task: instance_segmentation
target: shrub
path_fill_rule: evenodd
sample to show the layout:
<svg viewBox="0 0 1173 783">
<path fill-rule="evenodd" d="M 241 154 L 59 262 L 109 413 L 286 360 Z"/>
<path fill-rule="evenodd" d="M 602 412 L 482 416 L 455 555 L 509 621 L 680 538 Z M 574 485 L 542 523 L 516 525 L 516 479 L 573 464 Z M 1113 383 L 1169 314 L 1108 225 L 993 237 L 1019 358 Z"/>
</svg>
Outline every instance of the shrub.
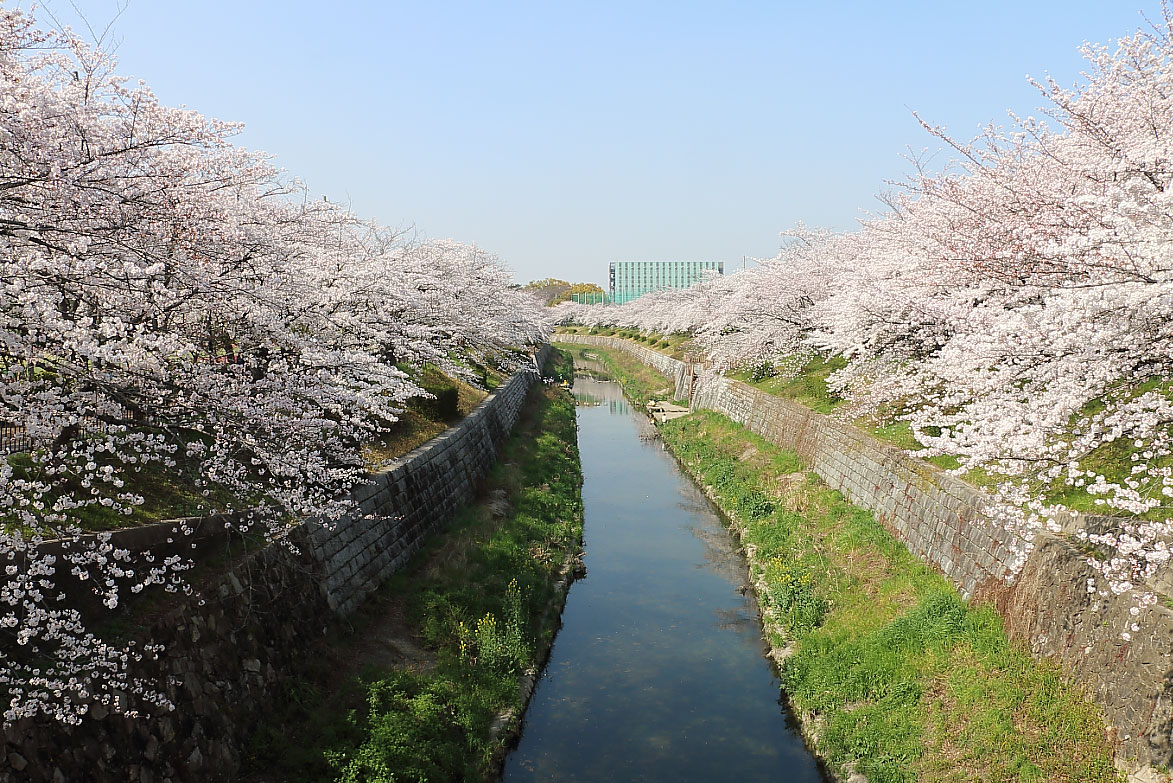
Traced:
<svg viewBox="0 0 1173 783">
<path fill-rule="evenodd" d="M 777 556 L 766 563 L 766 579 L 769 586 L 767 599 L 783 615 L 785 624 L 795 636 L 800 636 L 822 625 L 828 609 L 827 601 L 815 594 L 813 580 L 809 571 L 796 561 Z"/>
<path fill-rule="evenodd" d="M 752 381 L 756 382 L 777 376 L 777 370 L 772 362 L 764 361 L 752 367 L 750 376 Z"/>
<path fill-rule="evenodd" d="M 459 417 L 459 394 L 457 385 L 453 380 L 437 370 L 429 367 L 421 375 L 417 383 L 433 397 L 414 397 L 408 402 L 408 407 L 427 418 L 436 421 L 450 421 Z"/>
</svg>

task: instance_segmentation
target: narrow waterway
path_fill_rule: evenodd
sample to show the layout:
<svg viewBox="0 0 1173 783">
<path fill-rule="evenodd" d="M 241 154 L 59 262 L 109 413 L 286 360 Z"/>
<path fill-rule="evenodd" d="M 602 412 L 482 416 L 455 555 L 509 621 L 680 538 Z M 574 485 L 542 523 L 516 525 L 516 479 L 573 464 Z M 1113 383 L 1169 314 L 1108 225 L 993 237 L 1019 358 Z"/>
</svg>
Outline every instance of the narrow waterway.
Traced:
<svg viewBox="0 0 1173 783">
<path fill-rule="evenodd" d="M 820 773 L 779 700 L 779 683 L 766 656 L 757 611 L 746 581 L 745 565 L 712 506 L 660 445 L 646 416 L 631 409 L 614 382 L 578 378 L 573 389 L 578 400 L 579 439 L 584 476 L 586 578 L 572 586 L 550 660 L 529 706 L 519 746 L 506 760 L 505 781 L 682 782 L 821 781 Z"/>
</svg>

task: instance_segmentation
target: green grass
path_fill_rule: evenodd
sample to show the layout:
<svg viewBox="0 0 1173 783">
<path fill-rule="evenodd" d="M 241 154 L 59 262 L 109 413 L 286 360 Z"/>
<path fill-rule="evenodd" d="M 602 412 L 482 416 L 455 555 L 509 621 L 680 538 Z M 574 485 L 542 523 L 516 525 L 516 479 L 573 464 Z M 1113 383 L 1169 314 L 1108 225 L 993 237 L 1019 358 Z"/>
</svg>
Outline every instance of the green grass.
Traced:
<svg viewBox="0 0 1173 783">
<path fill-rule="evenodd" d="M 363 452 L 366 462 L 372 469 L 376 469 L 424 444 L 428 441 L 444 432 L 450 426 L 448 421 L 432 419 L 421 413 L 410 409 L 404 411 L 385 433 L 381 433 L 376 439 L 364 446 Z"/>
<path fill-rule="evenodd" d="M 817 752 L 838 770 L 856 768 L 874 783 L 917 781 L 1119 781 L 1101 713 L 1049 663 L 1036 661 L 1009 641 L 994 609 L 967 606 L 949 582 L 920 562 L 865 511 L 851 505 L 804 470 L 797 456 L 778 448 L 716 413 L 704 412 L 663 424 L 661 434 L 685 466 L 709 487 L 740 531 L 760 584 L 759 595 L 771 645 L 793 650 L 782 665 L 783 688 L 797 712 L 817 729 Z"/>
<path fill-rule="evenodd" d="M 376 469 L 422 445 L 443 432 L 473 410 L 488 395 L 484 390 L 458 379 L 452 378 L 430 365 L 415 373 L 413 380 L 433 396 L 432 398 L 415 398 L 409 401 L 407 407 L 385 432 L 364 446 L 364 456 L 372 469 Z M 482 380 L 493 377 L 482 371 Z M 405 371 L 412 372 L 411 368 L 404 367 Z"/>
<path fill-rule="evenodd" d="M 552 638 L 557 622 L 553 582 L 564 561 L 579 550 L 582 530 L 581 476 L 573 400 L 565 390 L 543 384 L 535 389 L 484 490 L 507 503 L 506 514 L 484 502 L 465 509 L 362 609 L 353 632 L 342 635 L 318 656 L 323 670 L 290 690 L 279 713 L 256 732 L 249 746 L 248 773 L 253 779 L 299 781 L 470 781 L 487 779 L 502 745 L 490 737 L 490 725 L 500 712 L 520 707 L 519 678 L 538 667 L 538 656 Z M 374 665 L 340 676 L 369 640 L 386 636 L 418 646 L 425 652 L 423 660 Z M 562 352 L 552 361 L 555 377 L 571 377 L 570 358 Z"/>
<path fill-rule="evenodd" d="M 565 348 L 573 357 L 589 361 L 601 362 L 607 369 L 609 374 L 622 386 L 624 393 L 634 404 L 642 406 L 651 400 L 659 400 L 672 399 L 675 383 L 662 374 L 622 350 L 595 346 L 583 346 L 567 344 Z"/>
<path fill-rule="evenodd" d="M 562 326 L 555 329 L 556 333 L 594 335 L 619 337 L 639 343 L 677 359 L 684 359 L 692 348 L 692 335 L 685 333 L 664 334 L 653 332 L 642 332 L 638 330 L 614 327 L 600 327 Z"/>
<path fill-rule="evenodd" d="M 1100 445 L 1079 461 L 1081 469 L 1103 475 L 1110 482 L 1123 484 L 1131 477 L 1133 445 L 1131 439 L 1122 438 Z M 1040 479 L 1028 479 L 1028 487 L 1048 502 L 1061 504 L 1074 511 L 1091 514 L 1112 514 L 1118 516 L 1129 516 L 1125 512 L 1110 509 L 1096 502 L 1096 496 L 1090 495 L 1085 488 L 1067 484 L 1064 477 L 1045 482 Z M 901 421 L 888 423 L 880 426 L 857 420 L 856 424 L 881 440 L 911 452 L 916 452 L 922 448 L 913 435 L 907 422 Z M 993 490 L 1008 477 L 979 467 L 967 470 L 961 478 L 974 487 Z M 954 469 L 960 465 L 960 460 L 951 454 L 922 458 L 927 462 L 943 469 Z M 1168 518 L 1168 508 L 1158 508 L 1139 517 L 1160 522 Z M 1173 456 L 1153 459 L 1153 465 L 1158 468 L 1173 466 Z M 1091 408 L 1103 407 L 1100 401 L 1087 406 Z"/>
<path fill-rule="evenodd" d="M 498 367 L 485 363 L 481 363 L 470 358 L 465 358 L 462 363 L 472 370 L 477 377 L 481 387 L 491 392 L 497 388 L 508 379 L 509 374 L 504 372 Z"/>
<path fill-rule="evenodd" d="M 746 370 L 729 376 L 774 395 L 796 401 L 820 413 L 830 413 L 840 408 L 844 401 L 826 388 L 826 382 L 830 373 L 845 366 L 845 362 L 840 356 L 827 359 L 816 357 L 804 365 L 794 378 L 771 377 L 755 378 L 753 370 Z M 1081 467 L 1103 475 L 1112 483 L 1123 483 L 1131 476 L 1133 447 L 1128 439 L 1120 439 L 1100 446 L 1081 459 Z M 1037 480 L 1030 485 L 1049 502 L 1061 504 L 1073 510 L 1086 513 L 1113 513 L 1100 504 L 1081 487 L 1069 485 L 1061 478 L 1047 483 Z M 878 420 L 872 417 L 854 419 L 853 423 L 882 441 L 913 453 L 923 448 L 914 436 L 908 421 Z M 1109 393 L 1126 398 L 1157 390 L 1173 398 L 1173 386 L 1168 379 L 1150 379 L 1141 383 L 1123 383 Z M 964 480 L 974 486 L 989 489 L 996 487 L 1006 477 L 976 467 L 965 473 Z M 923 458 L 927 462 L 943 469 L 955 469 L 961 464 L 956 456 L 944 455 Z M 1072 417 L 1072 422 L 1103 410 L 1106 402 L 1101 398 L 1089 402 Z M 1159 509 L 1142 517 L 1147 519 L 1164 520 L 1168 515 L 1168 511 Z M 1173 466 L 1173 457 L 1156 459 L 1153 464 L 1159 468 Z"/>
<path fill-rule="evenodd" d="M 805 363 L 797 374 L 791 377 L 780 375 L 762 377 L 752 369 L 743 369 L 728 376 L 773 395 L 792 400 L 821 413 L 830 413 L 842 405 L 844 400 L 828 390 L 826 383 L 830 374 L 846 366 L 846 361 L 840 357 L 825 358 L 816 356 Z"/>
</svg>

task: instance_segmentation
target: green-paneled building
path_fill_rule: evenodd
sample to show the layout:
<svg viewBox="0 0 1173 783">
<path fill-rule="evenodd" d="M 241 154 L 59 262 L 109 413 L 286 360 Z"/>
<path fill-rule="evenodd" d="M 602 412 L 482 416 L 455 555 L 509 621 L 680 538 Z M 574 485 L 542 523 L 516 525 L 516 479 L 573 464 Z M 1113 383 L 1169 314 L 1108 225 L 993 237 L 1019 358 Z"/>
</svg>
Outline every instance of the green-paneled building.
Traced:
<svg viewBox="0 0 1173 783">
<path fill-rule="evenodd" d="M 610 304 L 610 298 L 607 293 L 591 292 L 571 294 L 571 301 L 580 304 Z"/>
<path fill-rule="evenodd" d="M 616 261 L 610 263 L 609 280 L 609 297 L 612 303 L 622 304 L 649 292 L 678 288 L 686 288 L 700 281 L 706 271 L 723 274 L 723 261 L 674 261 L 658 262 L 636 261 Z"/>
</svg>

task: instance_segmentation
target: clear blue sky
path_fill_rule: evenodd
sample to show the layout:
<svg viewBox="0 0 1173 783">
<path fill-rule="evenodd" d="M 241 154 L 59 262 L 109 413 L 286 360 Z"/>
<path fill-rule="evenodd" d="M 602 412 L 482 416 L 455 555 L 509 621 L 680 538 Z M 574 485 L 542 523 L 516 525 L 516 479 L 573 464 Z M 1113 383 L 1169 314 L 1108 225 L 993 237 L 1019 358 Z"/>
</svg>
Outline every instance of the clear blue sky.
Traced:
<svg viewBox="0 0 1173 783">
<path fill-rule="evenodd" d="M 604 283 L 608 260 L 722 260 L 732 269 L 743 256 L 773 256 L 779 245 L 778 232 L 800 222 L 849 230 L 863 211 L 881 208 L 874 196 L 907 171 L 905 148 L 938 148 L 911 116 L 912 109 L 967 140 L 986 122 L 1005 122 L 1007 109 L 1029 115 L 1043 102 L 1024 77 L 1049 73 L 1066 85 L 1080 78 L 1082 41 L 1108 43 L 1144 24 L 1140 11 L 1159 19 L 1157 0 L 950 3 L 616 2 L 285 2 L 132 0 L 114 26 L 121 72 L 146 80 L 163 100 L 248 126 L 238 142 L 273 154 L 278 165 L 306 181 L 313 192 L 350 204 L 358 214 L 431 237 L 470 241 L 503 257 L 520 282 L 547 276 Z M 76 0 L 92 24 L 102 26 L 118 11 L 115 0 Z M 42 0 L 65 21 L 74 17 L 67 0 Z"/>
</svg>

